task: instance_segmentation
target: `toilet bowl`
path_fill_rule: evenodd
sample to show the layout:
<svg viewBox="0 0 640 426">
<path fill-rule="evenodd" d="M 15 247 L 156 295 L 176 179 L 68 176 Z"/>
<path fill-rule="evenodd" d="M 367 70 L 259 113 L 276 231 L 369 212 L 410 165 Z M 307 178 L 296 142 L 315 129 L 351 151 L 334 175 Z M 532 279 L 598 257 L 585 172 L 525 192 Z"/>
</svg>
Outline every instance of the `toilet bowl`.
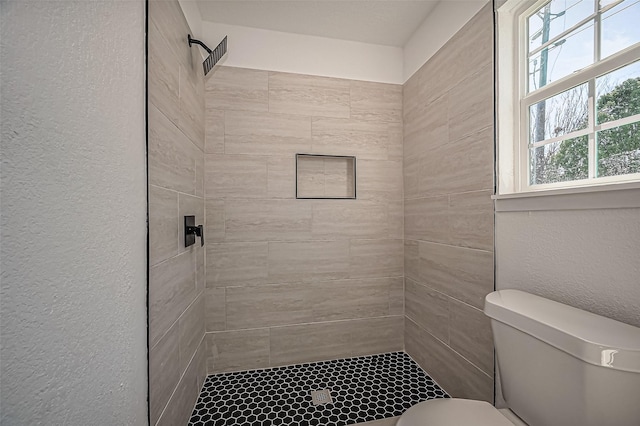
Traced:
<svg viewBox="0 0 640 426">
<path fill-rule="evenodd" d="M 456 398 L 429 400 L 413 406 L 400 417 L 397 426 L 421 426 L 426 425 L 449 426 L 514 426 L 580 425 L 585 426 L 640 426 L 640 328 L 632 326 L 517 290 L 500 290 L 486 296 L 484 312 L 491 320 L 503 396 L 509 409 L 497 409 L 487 402 Z"/>
</svg>

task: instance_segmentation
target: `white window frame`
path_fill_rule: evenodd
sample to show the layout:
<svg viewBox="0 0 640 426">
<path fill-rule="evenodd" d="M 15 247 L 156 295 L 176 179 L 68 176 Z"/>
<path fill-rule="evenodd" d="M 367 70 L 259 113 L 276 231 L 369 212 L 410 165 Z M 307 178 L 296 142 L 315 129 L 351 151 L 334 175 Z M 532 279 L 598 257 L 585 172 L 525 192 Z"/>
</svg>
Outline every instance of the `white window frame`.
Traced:
<svg viewBox="0 0 640 426">
<path fill-rule="evenodd" d="M 548 191 L 622 184 L 640 187 L 640 173 L 596 178 L 593 174 L 596 170 L 595 157 L 595 132 L 635 122 L 640 120 L 640 114 L 595 126 L 595 78 L 640 59 L 640 44 L 636 44 L 561 79 L 550 83 L 530 93 L 526 93 L 528 81 L 527 69 L 528 65 L 527 33 L 526 20 L 529 15 L 542 7 L 550 0 L 541 0 L 534 3 L 524 0 L 509 0 L 497 10 L 497 83 L 497 136 L 498 140 L 497 165 L 497 186 L 498 194 L 536 193 Z M 534 146 L 545 145 L 558 140 L 565 140 L 573 137 L 589 135 L 589 177 L 583 180 L 529 185 L 529 106 L 576 86 L 589 82 L 589 126 L 582 130 L 534 144 Z M 554 38 L 562 37 L 595 18 L 594 39 L 594 50 L 599 57 L 600 31 L 600 15 L 619 4 L 622 0 L 618 0 L 600 11 L 594 13 Z"/>
</svg>

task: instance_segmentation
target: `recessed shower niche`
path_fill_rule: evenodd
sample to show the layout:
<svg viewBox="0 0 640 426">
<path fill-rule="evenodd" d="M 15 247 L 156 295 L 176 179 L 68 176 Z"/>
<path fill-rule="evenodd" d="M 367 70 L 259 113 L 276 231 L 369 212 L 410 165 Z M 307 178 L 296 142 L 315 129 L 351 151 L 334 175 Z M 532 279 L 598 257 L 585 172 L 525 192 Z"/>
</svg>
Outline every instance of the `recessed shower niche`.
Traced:
<svg viewBox="0 0 640 426">
<path fill-rule="evenodd" d="M 309 154 L 296 154 L 296 199 L 356 199 L 356 156 L 344 156 Z"/>
</svg>

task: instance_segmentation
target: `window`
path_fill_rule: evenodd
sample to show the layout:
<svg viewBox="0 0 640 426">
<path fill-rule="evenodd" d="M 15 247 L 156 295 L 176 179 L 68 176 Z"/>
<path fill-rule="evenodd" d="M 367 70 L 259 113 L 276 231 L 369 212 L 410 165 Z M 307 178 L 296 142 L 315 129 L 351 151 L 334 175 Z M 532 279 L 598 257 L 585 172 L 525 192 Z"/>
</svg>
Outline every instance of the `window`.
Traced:
<svg viewBox="0 0 640 426">
<path fill-rule="evenodd" d="M 498 88 L 499 94 L 499 183 L 507 188 L 507 192 L 520 192 L 621 182 L 640 181 L 640 0 L 553 0 L 537 3 L 530 8 L 512 7 L 506 15 L 511 21 L 511 29 L 499 10 Z M 510 69 L 515 76 L 511 82 L 513 102 L 505 102 L 504 83 L 509 84 L 509 79 L 502 79 Z M 511 37 L 512 53 L 505 55 L 505 34 Z M 517 113 L 511 114 L 514 124 L 502 125 L 509 117 L 509 106 Z M 513 0 L 507 3 L 532 3 Z M 509 139 L 512 147 L 504 147 Z M 518 40 L 514 50 L 513 39 Z M 503 158 L 512 154 L 512 159 Z"/>
</svg>

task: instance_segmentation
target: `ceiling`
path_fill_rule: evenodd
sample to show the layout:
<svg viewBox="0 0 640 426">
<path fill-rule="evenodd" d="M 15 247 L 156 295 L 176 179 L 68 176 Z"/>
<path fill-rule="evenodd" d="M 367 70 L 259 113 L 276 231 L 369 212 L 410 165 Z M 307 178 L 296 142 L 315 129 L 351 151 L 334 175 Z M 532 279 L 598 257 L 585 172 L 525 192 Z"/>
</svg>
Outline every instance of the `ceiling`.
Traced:
<svg viewBox="0 0 640 426">
<path fill-rule="evenodd" d="M 203 21 L 250 27 L 291 33 L 324 37 L 375 44 L 400 47 L 404 46 L 411 36 L 439 1 L 433 0 L 406 1 L 402 0 L 258 0 L 197 0 Z"/>
</svg>

